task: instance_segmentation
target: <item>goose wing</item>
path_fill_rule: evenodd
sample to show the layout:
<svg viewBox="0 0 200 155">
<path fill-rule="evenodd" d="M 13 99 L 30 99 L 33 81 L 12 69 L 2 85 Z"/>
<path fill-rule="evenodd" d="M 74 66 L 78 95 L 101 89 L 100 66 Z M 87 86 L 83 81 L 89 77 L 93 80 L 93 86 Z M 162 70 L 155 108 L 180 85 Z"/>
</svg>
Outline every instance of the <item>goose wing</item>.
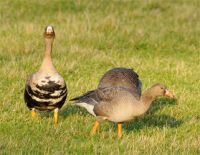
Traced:
<svg viewBox="0 0 200 155">
<path fill-rule="evenodd" d="M 140 99 L 141 93 L 142 82 L 140 81 L 139 76 L 133 69 L 123 68 L 113 68 L 104 74 L 104 75 L 101 79 L 99 83 L 99 84 L 98 88 L 113 87 L 123 87 L 129 89 L 132 93 L 137 99 Z"/>
</svg>

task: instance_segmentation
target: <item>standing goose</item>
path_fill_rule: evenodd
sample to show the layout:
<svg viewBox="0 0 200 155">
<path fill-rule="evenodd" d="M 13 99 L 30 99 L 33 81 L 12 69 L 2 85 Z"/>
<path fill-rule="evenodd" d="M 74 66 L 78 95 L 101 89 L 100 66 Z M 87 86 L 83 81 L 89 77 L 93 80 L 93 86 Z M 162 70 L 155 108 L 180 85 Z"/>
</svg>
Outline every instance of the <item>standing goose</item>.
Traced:
<svg viewBox="0 0 200 155">
<path fill-rule="evenodd" d="M 66 99 L 67 95 L 67 89 L 65 81 L 55 68 L 52 62 L 51 55 L 53 43 L 55 37 L 55 33 L 53 27 L 48 25 L 45 29 L 44 35 L 45 45 L 45 51 L 43 61 L 41 66 L 38 71 L 34 73 L 29 76 L 26 82 L 24 94 L 24 99 L 27 106 L 31 111 L 32 118 L 34 118 L 36 113 L 36 110 L 41 111 L 50 111 L 54 110 L 54 121 L 56 125 L 58 121 L 58 111 L 63 105 Z"/>
<path fill-rule="evenodd" d="M 88 111 L 96 117 L 96 121 L 92 129 L 92 134 L 95 134 L 98 127 L 101 121 L 106 120 L 118 123 L 118 137 L 121 138 L 122 134 L 122 123 L 131 120 L 135 117 L 142 115 L 148 110 L 153 100 L 158 96 L 164 96 L 173 97 L 173 94 L 167 90 L 165 86 L 161 84 L 156 84 L 152 86 L 152 87 L 148 89 L 141 96 L 141 82 L 138 75 L 132 69 L 120 68 L 115 68 L 105 73 L 101 80 L 97 89 L 90 91 L 80 96 L 76 97 L 72 99 L 77 105 L 82 104 L 81 106 L 88 105 L 85 106 Z"/>
</svg>

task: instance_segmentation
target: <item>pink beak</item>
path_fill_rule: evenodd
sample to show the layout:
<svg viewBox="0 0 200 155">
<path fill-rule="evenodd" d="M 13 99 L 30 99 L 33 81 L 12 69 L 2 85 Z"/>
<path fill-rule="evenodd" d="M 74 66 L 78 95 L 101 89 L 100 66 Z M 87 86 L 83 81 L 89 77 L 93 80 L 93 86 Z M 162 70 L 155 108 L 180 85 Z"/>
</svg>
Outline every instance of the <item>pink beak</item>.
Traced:
<svg viewBox="0 0 200 155">
<path fill-rule="evenodd" d="M 175 97 L 173 93 L 172 93 L 167 89 L 165 89 L 165 94 L 164 95 L 168 97 L 173 98 Z"/>
</svg>

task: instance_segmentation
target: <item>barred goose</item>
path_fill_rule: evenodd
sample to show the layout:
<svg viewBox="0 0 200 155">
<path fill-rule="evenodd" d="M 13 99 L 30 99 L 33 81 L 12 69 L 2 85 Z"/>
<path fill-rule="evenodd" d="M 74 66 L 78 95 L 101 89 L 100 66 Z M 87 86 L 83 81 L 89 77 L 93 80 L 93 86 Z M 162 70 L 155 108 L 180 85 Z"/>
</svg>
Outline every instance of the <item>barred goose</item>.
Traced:
<svg viewBox="0 0 200 155">
<path fill-rule="evenodd" d="M 101 79 L 98 88 L 94 90 L 88 92 L 80 96 L 71 99 L 75 104 L 86 108 L 92 115 L 96 116 L 96 120 L 91 132 L 93 134 L 95 134 L 98 127 L 103 120 L 107 120 L 118 123 L 118 137 L 121 138 L 122 136 L 122 123 L 131 120 L 135 117 L 142 115 L 148 110 L 153 100 L 158 96 L 164 96 L 173 97 L 173 94 L 167 90 L 167 88 L 162 84 L 156 84 L 152 86 L 152 87 L 148 89 L 141 96 L 141 82 L 139 78 L 138 74 L 131 69 L 123 68 L 114 68 L 105 73 Z"/>
<path fill-rule="evenodd" d="M 52 62 L 51 55 L 53 43 L 55 37 L 55 33 L 53 27 L 48 25 L 45 29 L 44 35 L 45 45 L 45 51 L 43 61 L 41 66 L 38 71 L 34 73 L 29 76 L 26 82 L 24 94 L 24 99 L 27 106 L 31 111 L 32 118 L 34 118 L 36 114 L 36 110 L 41 111 L 50 111 L 54 110 L 54 121 L 56 125 L 58 121 L 58 111 L 63 105 L 66 99 L 67 95 L 67 87 L 65 81 L 55 68 Z"/>
</svg>

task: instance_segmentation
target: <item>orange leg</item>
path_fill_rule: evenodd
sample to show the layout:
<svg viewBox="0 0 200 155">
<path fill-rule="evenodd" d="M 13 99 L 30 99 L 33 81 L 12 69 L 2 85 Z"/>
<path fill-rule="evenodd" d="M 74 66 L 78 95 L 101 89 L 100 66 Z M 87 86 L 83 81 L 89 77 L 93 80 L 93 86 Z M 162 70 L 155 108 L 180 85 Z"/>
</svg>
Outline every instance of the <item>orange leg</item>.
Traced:
<svg viewBox="0 0 200 155">
<path fill-rule="evenodd" d="M 34 119 L 36 115 L 36 111 L 34 107 L 31 111 L 31 115 L 33 119 Z"/>
<path fill-rule="evenodd" d="M 122 136 L 122 123 L 118 123 L 118 138 L 121 138 Z"/>
<path fill-rule="evenodd" d="M 54 111 L 54 123 L 57 124 L 58 124 L 58 109 L 57 107 Z"/>
<path fill-rule="evenodd" d="M 96 132 L 96 131 L 100 124 L 98 121 L 95 121 L 95 123 L 92 129 L 91 133 L 93 136 Z"/>
</svg>

